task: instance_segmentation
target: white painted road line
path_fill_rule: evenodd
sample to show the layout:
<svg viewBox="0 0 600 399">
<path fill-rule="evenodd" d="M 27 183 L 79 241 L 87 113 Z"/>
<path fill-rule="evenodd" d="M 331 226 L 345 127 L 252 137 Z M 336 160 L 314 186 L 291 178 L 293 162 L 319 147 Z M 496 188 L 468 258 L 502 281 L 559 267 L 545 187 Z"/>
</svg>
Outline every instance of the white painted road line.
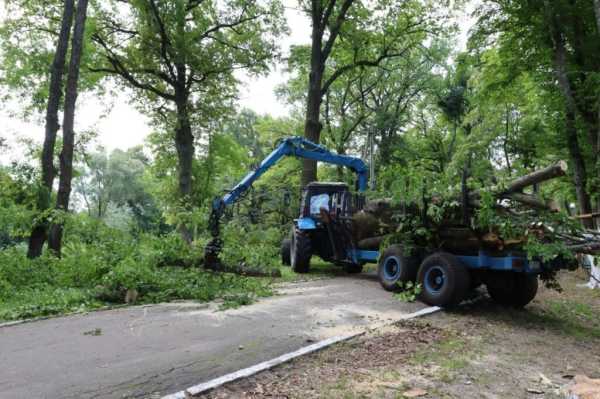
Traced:
<svg viewBox="0 0 600 399">
<path fill-rule="evenodd" d="M 432 307 L 425 308 L 413 313 L 409 314 L 404 317 L 401 318 L 401 320 L 406 320 L 415 318 L 431 314 L 436 312 L 442 310 L 442 308 L 437 306 L 430 306 Z"/>
<path fill-rule="evenodd" d="M 161 399 L 185 399 L 202 394 L 228 383 L 241 379 L 246 378 L 284 363 L 299 357 L 318 351 L 334 344 L 346 341 L 364 334 L 365 331 L 343 336 L 338 336 L 323 340 L 295 351 L 235 372 L 216 378 L 204 383 L 199 384 L 176 393 L 165 396 Z M 439 311 L 443 308 L 432 306 L 404 316 L 399 320 L 408 320 L 431 314 Z"/>
<path fill-rule="evenodd" d="M 235 372 L 223 376 L 195 386 L 189 388 L 184 391 L 165 396 L 161 399 L 185 399 L 211 390 L 220 386 L 240 379 L 249 377 L 262 371 L 267 370 L 298 357 L 315 352 L 331 345 L 351 339 L 364 334 L 363 332 L 353 334 L 333 337 L 302 348 L 298 350 Z"/>
</svg>

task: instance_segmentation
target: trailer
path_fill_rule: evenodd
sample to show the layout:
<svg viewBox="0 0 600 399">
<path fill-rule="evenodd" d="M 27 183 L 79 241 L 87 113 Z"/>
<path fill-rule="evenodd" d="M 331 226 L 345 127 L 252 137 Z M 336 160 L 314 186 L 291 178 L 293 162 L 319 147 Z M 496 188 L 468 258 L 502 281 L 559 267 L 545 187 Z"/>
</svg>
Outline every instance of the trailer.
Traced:
<svg viewBox="0 0 600 399">
<path fill-rule="evenodd" d="M 493 300 L 503 305 L 523 307 L 534 299 L 538 288 L 538 276 L 544 269 L 561 267 L 560 261 L 547 264 L 539 260 L 529 260 L 523 252 L 510 252 L 492 254 L 482 249 L 477 254 L 469 255 L 440 251 L 427 252 L 423 250 L 415 250 L 409 254 L 405 254 L 400 245 L 391 245 L 381 252 L 357 250 L 355 256 L 369 262 L 377 262 L 378 267 L 377 272 L 381 286 L 388 291 L 397 291 L 406 286 L 409 282 L 420 287 L 420 299 L 427 304 L 444 307 L 454 305 L 465 299 L 471 291 L 484 283 Z"/>
</svg>

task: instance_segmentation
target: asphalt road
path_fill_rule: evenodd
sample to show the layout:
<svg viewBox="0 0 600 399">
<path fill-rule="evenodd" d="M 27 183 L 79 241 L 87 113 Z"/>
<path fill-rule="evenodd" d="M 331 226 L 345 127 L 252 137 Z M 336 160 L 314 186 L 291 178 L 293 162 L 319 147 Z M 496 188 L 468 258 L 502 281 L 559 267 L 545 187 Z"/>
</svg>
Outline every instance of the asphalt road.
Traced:
<svg viewBox="0 0 600 399">
<path fill-rule="evenodd" d="M 418 303 L 409 304 L 400 302 L 381 289 L 374 276 L 358 275 L 287 285 L 278 290 L 281 295 L 265 299 L 253 305 L 226 311 L 217 311 L 217 304 L 176 303 L 119 309 L 45 320 L 0 328 L 0 399 L 66 398 L 156 398 L 298 349 L 314 341 L 357 330 L 367 325 L 373 326 L 386 323 L 425 307 Z"/>
</svg>

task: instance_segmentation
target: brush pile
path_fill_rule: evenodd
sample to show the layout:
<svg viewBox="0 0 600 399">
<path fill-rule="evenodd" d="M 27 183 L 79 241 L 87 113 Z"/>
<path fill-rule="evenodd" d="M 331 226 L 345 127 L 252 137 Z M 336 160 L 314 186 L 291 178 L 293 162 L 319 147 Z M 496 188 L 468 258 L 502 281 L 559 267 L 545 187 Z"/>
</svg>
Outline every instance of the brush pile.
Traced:
<svg viewBox="0 0 600 399">
<path fill-rule="evenodd" d="M 359 249 L 378 249 L 382 244 L 397 243 L 407 247 L 417 247 L 466 254 L 475 254 L 482 249 L 492 253 L 511 251 L 524 251 L 530 256 L 539 256 L 549 260 L 559 257 L 563 259 L 570 258 L 577 253 L 600 254 L 600 232 L 582 229 L 578 220 L 560 209 L 555 202 L 545 200 L 534 194 L 538 190 L 530 189 L 550 180 L 564 176 L 568 165 L 562 160 L 556 164 L 518 178 L 504 185 L 497 185 L 487 190 L 469 190 L 464 181 L 460 190 L 447 198 L 431 195 L 424 195 L 420 203 L 394 203 L 387 199 L 369 201 L 361 212 L 356 213 L 353 218 L 353 237 Z"/>
</svg>

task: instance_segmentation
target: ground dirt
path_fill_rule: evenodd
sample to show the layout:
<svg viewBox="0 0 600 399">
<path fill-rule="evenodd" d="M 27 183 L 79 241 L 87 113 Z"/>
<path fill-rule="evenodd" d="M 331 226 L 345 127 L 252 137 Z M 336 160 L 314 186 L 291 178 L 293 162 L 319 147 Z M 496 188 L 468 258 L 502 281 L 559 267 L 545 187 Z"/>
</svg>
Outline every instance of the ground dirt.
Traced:
<svg viewBox="0 0 600 399">
<path fill-rule="evenodd" d="M 583 374 L 593 378 L 600 378 L 600 292 L 577 287 L 586 281 L 582 273 L 563 273 L 559 278 L 564 291 L 560 293 L 541 287 L 536 299 L 523 310 L 507 309 L 495 304 L 485 295 L 452 311 L 441 312 L 422 320 L 394 324 L 371 332 L 359 338 L 213 391 L 203 397 L 207 399 L 224 398 L 401 398 L 405 397 L 450 398 L 564 398 L 563 389 L 576 374 Z"/>
</svg>

